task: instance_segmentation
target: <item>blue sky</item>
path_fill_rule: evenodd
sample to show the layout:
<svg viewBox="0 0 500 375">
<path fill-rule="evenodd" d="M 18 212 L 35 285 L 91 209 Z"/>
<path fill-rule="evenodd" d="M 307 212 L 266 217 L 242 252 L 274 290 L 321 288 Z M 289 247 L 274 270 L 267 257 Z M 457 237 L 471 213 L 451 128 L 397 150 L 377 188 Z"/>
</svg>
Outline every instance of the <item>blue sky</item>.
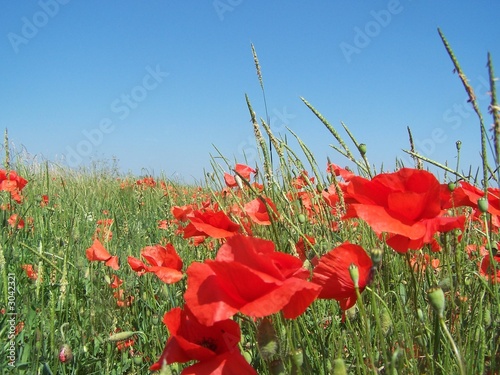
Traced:
<svg viewBox="0 0 500 375">
<path fill-rule="evenodd" d="M 424 156 L 455 166 L 456 160 L 455 141 L 462 140 L 461 166 L 478 165 L 480 145 L 478 120 L 471 112 L 465 92 L 437 33 L 437 26 L 442 29 L 476 92 L 488 127 L 492 121 L 488 111 L 486 55 L 489 51 L 500 70 L 500 30 L 497 25 L 500 3 L 495 1 L 457 2 L 452 3 L 408 0 L 372 1 L 286 1 L 213 0 L 151 1 L 42 0 L 2 2 L 0 17 L 1 128 L 8 128 L 10 139 L 18 153 L 25 149 L 33 157 L 77 168 L 92 161 L 117 159 L 122 171 L 138 174 L 158 174 L 188 182 L 203 178 L 204 171 L 212 171 L 211 158 L 220 152 L 231 161 L 255 163 L 256 148 L 245 98 L 247 93 L 258 116 L 265 118 L 264 104 L 251 52 L 251 42 L 255 45 L 261 66 L 272 129 L 298 150 L 286 128 L 292 129 L 314 153 L 320 168 L 325 169 L 327 155 L 334 162 L 343 166 L 350 164 L 329 146 L 337 142 L 301 101 L 302 96 L 319 110 L 347 141 L 347 137 L 339 122 L 344 122 L 360 142 L 368 144 L 368 158 L 372 164 L 390 169 L 396 158 L 409 159 L 400 149 L 408 149 L 407 125 L 411 128 L 417 148 Z"/>
</svg>

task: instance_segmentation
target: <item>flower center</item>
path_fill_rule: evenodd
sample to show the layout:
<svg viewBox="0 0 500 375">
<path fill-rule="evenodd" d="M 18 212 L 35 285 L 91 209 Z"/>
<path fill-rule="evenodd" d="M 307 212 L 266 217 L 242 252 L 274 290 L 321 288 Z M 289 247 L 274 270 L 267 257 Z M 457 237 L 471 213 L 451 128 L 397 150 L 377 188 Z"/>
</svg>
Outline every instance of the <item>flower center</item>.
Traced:
<svg viewBox="0 0 500 375">
<path fill-rule="evenodd" d="M 199 344 L 199 345 L 208 349 L 216 353 L 217 347 L 216 341 L 212 338 L 206 338 L 204 337 Z"/>
</svg>

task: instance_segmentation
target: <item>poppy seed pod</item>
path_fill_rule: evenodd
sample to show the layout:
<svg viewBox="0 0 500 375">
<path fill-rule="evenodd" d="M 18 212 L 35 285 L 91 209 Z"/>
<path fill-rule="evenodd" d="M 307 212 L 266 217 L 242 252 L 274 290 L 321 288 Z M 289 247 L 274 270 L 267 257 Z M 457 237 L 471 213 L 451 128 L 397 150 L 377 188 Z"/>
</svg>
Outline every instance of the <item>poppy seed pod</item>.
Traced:
<svg viewBox="0 0 500 375">
<path fill-rule="evenodd" d="M 456 183 L 454 182 L 449 182 L 448 185 L 448 189 L 451 193 L 452 192 L 456 189 Z"/>
<path fill-rule="evenodd" d="M 373 263 L 373 267 L 378 267 L 380 264 L 382 260 L 383 250 L 380 248 L 373 248 L 370 252 L 370 256 Z"/>
<path fill-rule="evenodd" d="M 438 314 L 439 318 L 443 318 L 444 314 L 445 306 L 445 299 L 443 290 L 439 287 L 436 286 L 429 289 L 427 293 L 428 299 L 430 304 L 436 313 Z"/>
<path fill-rule="evenodd" d="M 349 267 L 349 273 L 352 280 L 355 288 L 359 288 L 359 270 L 356 264 L 352 263 Z"/>
<path fill-rule="evenodd" d="M 340 358 L 333 360 L 333 365 L 332 374 L 337 375 L 345 375 L 348 373 L 347 372 L 344 360 Z"/>
<path fill-rule="evenodd" d="M 486 197 L 482 197 L 478 199 L 477 204 L 479 209 L 482 213 L 486 213 L 488 210 L 488 201 Z"/>
<path fill-rule="evenodd" d="M 302 349 L 296 349 L 290 353 L 290 357 L 292 361 L 294 368 L 301 368 L 301 367 L 303 363 L 303 353 Z"/>
</svg>

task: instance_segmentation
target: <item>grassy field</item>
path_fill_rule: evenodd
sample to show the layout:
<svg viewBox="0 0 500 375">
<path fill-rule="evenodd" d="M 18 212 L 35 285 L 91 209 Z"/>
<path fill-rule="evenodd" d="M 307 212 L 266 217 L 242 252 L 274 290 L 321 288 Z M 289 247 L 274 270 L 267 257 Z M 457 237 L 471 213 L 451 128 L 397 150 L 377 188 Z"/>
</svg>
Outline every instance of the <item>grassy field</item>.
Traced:
<svg viewBox="0 0 500 375">
<path fill-rule="evenodd" d="M 301 155 L 271 133 L 265 122 L 259 124 L 247 100 L 261 157 L 259 168 L 221 158 L 213 159 L 213 169 L 199 186 L 180 184 L 160 177 L 119 175 L 113 168 L 98 167 L 76 172 L 50 164 L 30 165 L 10 154 L 6 136 L 4 169 L 0 171 L 0 196 L 2 228 L 0 240 L 0 367 L 5 374 L 145 374 L 153 371 L 168 374 L 500 374 L 500 257 L 497 252 L 500 205 L 497 170 L 499 153 L 492 149 L 497 161 L 487 163 L 484 152 L 483 185 L 443 165 L 445 180 L 441 181 L 421 167 L 422 162 L 437 163 L 415 155 L 415 165 L 389 172 L 376 172 L 367 161 L 367 148 L 348 133 L 354 152 L 313 106 L 304 100 L 339 143 L 338 151 L 358 168 L 354 172 L 328 162 L 319 166 L 309 149 L 299 140 Z M 492 96 L 493 123 L 499 130 L 496 97 Z M 272 163 L 267 139 L 271 140 L 275 155 Z"/>
</svg>

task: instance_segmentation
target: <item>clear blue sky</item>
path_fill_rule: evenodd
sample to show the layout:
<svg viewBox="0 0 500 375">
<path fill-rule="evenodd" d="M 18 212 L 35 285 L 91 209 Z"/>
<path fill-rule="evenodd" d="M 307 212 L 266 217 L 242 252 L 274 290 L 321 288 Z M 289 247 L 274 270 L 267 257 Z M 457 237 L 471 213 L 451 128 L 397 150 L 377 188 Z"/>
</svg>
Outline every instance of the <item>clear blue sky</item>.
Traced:
<svg viewBox="0 0 500 375">
<path fill-rule="evenodd" d="M 249 45 L 254 44 L 261 64 L 272 128 L 295 145 L 285 126 L 296 132 L 314 153 L 321 168 L 325 168 L 327 155 L 336 164 L 350 165 L 328 145 L 337 142 L 299 99 L 305 97 L 347 138 L 339 123 L 346 123 L 358 140 L 368 145 L 368 157 L 371 163 L 391 167 L 396 157 L 409 159 L 400 149 L 409 149 L 406 126 L 410 126 L 418 148 L 424 156 L 455 166 L 455 141 L 462 140 L 462 167 L 479 163 L 479 124 L 466 101 L 467 96 L 437 33 L 437 26 L 442 29 L 476 92 L 488 127 L 492 121 L 488 111 L 486 55 L 489 50 L 500 72 L 500 29 L 498 25 L 500 1 L 444 2 L 407 0 L 375 1 L 251 1 L 247 0 L 193 1 L 153 1 L 40 0 L 2 2 L 0 16 L 0 77 L 0 128 L 8 128 L 10 139 L 18 151 L 25 149 L 32 155 L 75 167 L 88 164 L 90 160 L 110 160 L 116 156 L 122 171 L 138 174 L 156 173 L 188 182 L 202 178 L 204 170 L 211 171 L 210 155 L 217 155 L 216 146 L 229 160 L 243 162 L 245 152 L 251 164 L 256 151 L 245 95 L 249 96 L 258 116 L 265 117 L 262 95 Z"/>
</svg>

